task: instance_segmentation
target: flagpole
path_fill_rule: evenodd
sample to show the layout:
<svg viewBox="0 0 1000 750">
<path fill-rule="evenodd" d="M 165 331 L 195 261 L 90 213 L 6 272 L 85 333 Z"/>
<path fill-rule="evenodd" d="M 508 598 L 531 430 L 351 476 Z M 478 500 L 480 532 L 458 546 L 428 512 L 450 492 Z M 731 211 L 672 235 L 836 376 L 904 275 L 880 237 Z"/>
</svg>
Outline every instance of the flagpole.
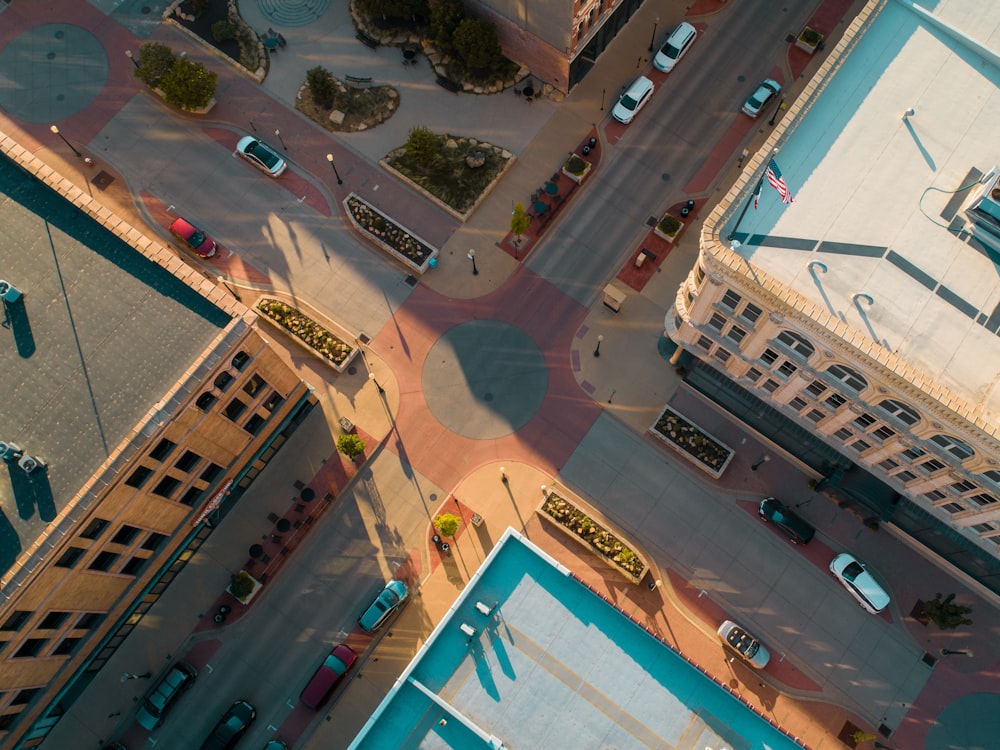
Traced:
<svg viewBox="0 0 1000 750">
<path fill-rule="evenodd" d="M 764 178 L 763 172 L 755 188 L 750 197 L 745 204 L 732 230 L 726 239 L 731 242 L 734 238 L 740 224 L 749 208 L 750 203 L 753 197 L 761 191 Z"/>
</svg>

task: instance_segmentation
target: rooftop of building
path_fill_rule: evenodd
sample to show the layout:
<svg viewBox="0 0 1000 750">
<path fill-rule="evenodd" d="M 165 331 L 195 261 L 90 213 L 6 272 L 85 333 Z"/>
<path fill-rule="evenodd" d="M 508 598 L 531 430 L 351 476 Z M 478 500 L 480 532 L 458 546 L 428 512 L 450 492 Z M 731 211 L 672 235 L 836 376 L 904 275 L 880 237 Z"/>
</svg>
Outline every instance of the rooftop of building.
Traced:
<svg viewBox="0 0 1000 750">
<path fill-rule="evenodd" d="M 855 332 L 844 335 L 860 345 L 862 336 L 876 344 L 872 355 L 893 353 L 966 403 L 969 415 L 1000 425 L 1000 256 L 969 233 L 971 223 L 963 209 L 974 194 L 988 192 L 987 177 L 1000 161 L 1000 140 L 996 136 L 1000 105 L 1000 4 L 926 0 L 919 7 L 902 0 L 885 3 L 833 75 L 817 87 L 817 92 L 785 136 L 769 141 L 766 148 L 779 144 L 774 158 L 795 200 L 785 205 L 765 179 L 758 211 L 752 208 L 754 188 L 767 163 L 764 159 L 727 216 L 720 234 L 726 239 L 746 201 L 751 204 L 734 237 L 744 242 L 737 252 L 755 268 L 805 297 L 828 328 L 846 324 Z"/>
<path fill-rule="evenodd" d="M 644 629 L 576 579 L 563 567 L 519 533 L 509 527 L 352 744 L 351 750 L 370 748 L 456 748 L 581 747 L 652 748 L 722 748 L 790 750 L 799 746 Z"/>
<path fill-rule="evenodd" d="M 171 273 L 146 258 L 52 190 L 0 154 L 0 276 L 24 294 L 19 301 L 5 303 L 0 356 L 1 441 L 14 443 L 28 455 L 44 458 L 48 469 L 29 474 L 9 462 L 0 473 L 0 573 L 8 570 L 20 554 L 28 549 L 142 419 L 162 398 L 230 321 L 229 316 Z"/>
</svg>

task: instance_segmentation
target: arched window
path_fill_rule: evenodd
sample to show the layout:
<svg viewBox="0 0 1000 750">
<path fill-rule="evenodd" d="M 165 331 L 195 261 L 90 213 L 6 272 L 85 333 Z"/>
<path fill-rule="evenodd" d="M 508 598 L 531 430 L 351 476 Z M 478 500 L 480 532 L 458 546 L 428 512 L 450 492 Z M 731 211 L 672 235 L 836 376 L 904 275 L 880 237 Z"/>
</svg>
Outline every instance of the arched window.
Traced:
<svg viewBox="0 0 1000 750">
<path fill-rule="evenodd" d="M 827 369 L 827 373 L 851 390 L 858 393 L 867 387 L 867 381 L 863 376 L 852 369 L 843 365 L 834 364 Z"/>
<path fill-rule="evenodd" d="M 250 355 L 244 351 L 240 351 L 232 358 L 231 364 L 236 370 L 241 371 L 246 364 L 250 359 Z"/>
<path fill-rule="evenodd" d="M 815 352 L 815 348 L 807 339 L 800 335 L 791 331 L 781 331 L 777 338 L 777 342 L 787 349 L 803 359 L 808 359 Z"/>
<path fill-rule="evenodd" d="M 211 392 L 206 392 L 201 394 L 195 402 L 197 407 L 203 411 L 207 411 L 217 399 Z"/>
<path fill-rule="evenodd" d="M 921 417 L 917 412 L 902 402 L 890 399 L 885 399 L 877 405 L 883 412 L 906 425 L 911 426 L 920 421 Z"/>
<path fill-rule="evenodd" d="M 233 380 L 233 376 L 226 371 L 222 372 L 215 378 L 214 383 L 215 387 L 224 391 Z"/>
<path fill-rule="evenodd" d="M 950 436 L 941 434 L 936 434 L 930 438 L 930 441 L 947 453 L 960 460 L 963 460 L 972 456 L 974 452 L 968 445 Z"/>
<path fill-rule="evenodd" d="M 1000 471 L 994 470 L 990 470 L 986 472 L 981 475 L 991 482 L 996 485 L 1000 485 Z"/>
</svg>

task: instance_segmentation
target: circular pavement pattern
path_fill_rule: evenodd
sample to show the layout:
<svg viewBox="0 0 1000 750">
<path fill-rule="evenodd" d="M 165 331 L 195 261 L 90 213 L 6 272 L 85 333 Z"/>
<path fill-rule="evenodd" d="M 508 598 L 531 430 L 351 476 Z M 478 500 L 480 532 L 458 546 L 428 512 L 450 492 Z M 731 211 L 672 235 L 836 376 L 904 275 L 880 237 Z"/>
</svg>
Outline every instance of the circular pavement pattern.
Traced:
<svg viewBox="0 0 1000 750">
<path fill-rule="evenodd" d="M 257 0 L 259 10 L 268 20 L 278 25 L 286 27 L 298 27 L 307 25 L 313 22 L 323 15 L 331 4 L 331 0 Z"/>
<path fill-rule="evenodd" d="M 926 750 L 952 750 L 959 748 L 966 750 L 985 750 L 996 747 L 1000 736 L 1000 694 L 992 693 L 975 693 L 958 698 L 942 710 L 929 730 L 926 745 Z"/>
<path fill-rule="evenodd" d="M 422 385 L 426 403 L 435 417 L 451 431 L 471 439 L 495 439 L 511 434 L 523 426 L 535 415 L 542 403 L 548 387 L 548 375 L 543 355 L 528 335 L 512 325 L 496 320 L 477 320 L 458 325 L 446 332 L 433 346 L 425 359 L 422 375 Z"/>
<path fill-rule="evenodd" d="M 89 31 L 67 24 L 46 24 L 26 31 L 9 43 L 0 53 L 0 78 L 14 85 L 0 86 L 0 107 L 8 113 L 25 121 L 39 123 L 54 123 L 71 116 L 91 103 L 105 84 L 108 71 L 108 59 L 100 42 Z M 72 141 L 72 133 L 67 134 Z"/>
</svg>

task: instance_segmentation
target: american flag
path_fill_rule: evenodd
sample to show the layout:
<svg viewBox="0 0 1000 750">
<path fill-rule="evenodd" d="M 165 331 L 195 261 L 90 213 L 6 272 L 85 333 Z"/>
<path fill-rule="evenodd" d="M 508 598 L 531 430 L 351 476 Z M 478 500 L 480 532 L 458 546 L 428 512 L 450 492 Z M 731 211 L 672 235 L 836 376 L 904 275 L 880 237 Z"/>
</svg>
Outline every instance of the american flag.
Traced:
<svg viewBox="0 0 1000 750">
<path fill-rule="evenodd" d="M 783 203 L 787 204 L 792 203 L 794 199 L 791 194 L 779 169 L 774 160 L 772 158 L 769 162 L 765 175 L 768 182 L 780 195 Z"/>
</svg>

